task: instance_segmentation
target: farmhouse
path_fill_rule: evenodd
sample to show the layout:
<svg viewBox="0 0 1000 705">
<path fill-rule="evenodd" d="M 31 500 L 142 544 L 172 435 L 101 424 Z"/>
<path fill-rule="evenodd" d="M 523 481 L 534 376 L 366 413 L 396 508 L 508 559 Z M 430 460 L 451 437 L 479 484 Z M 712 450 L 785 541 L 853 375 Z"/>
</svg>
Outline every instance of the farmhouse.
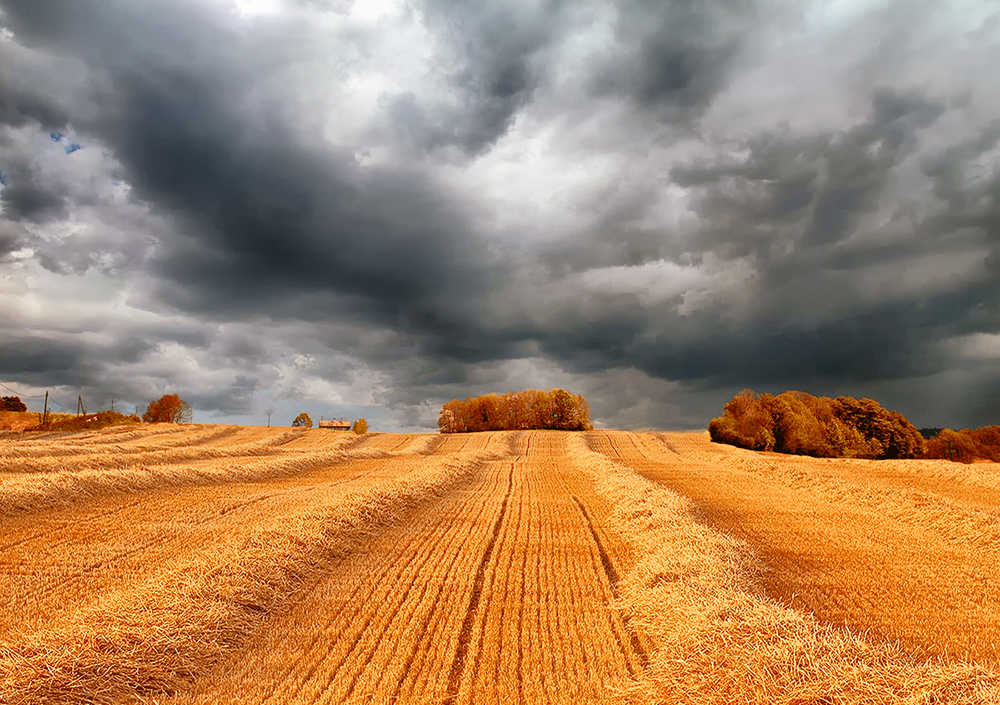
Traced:
<svg viewBox="0 0 1000 705">
<path fill-rule="evenodd" d="M 349 421 L 342 419 L 321 419 L 319 422 L 318 427 L 322 429 L 328 429 L 336 431 L 349 431 L 351 427 L 351 423 Z"/>
</svg>

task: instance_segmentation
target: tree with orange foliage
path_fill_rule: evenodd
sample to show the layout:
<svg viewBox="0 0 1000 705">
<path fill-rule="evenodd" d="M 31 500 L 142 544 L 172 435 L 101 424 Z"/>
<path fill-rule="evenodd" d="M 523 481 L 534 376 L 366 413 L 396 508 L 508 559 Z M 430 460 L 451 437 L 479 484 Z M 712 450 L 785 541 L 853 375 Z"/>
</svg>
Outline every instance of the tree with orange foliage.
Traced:
<svg viewBox="0 0 1000 705">
<path fill-rule="evenodd" d="M 27 412 L 27 407 L 18 396 L 5 396 L 0 398 L 0 411 L 23 412 Z"/>
<path fill-rule="evenodd" d="M 923 458 L 945 459 L 967 463 L 971 463 L 980 458 L 1000 463 L 1000 426 L 987 426 L 976 429 L 965 429 L 958 431 L 950 429 L 943 429 L 933 438 L 927 441 L 927 448 Z"/>
<path fill-rule="evenodd" d="M 785 392 L 776 396 L 744 390 L 724 405 L 723 415 L 710 421 L 709 430 L 713 441 L 751 449 L 823 457 L 910 458 L 919 456 L 924 451 L 924 441 L 914 426 L 898 412 L 886 410 L 872 399 L 858 399 L 842 396 L 835 399 L 814 396 L 801 392 Z"/>
<path fill-rule="evenodd" d="M 151 401 L 143 417 L 143 421 L 149 423 L 190 423 L 193 415 L 190 407 L 175 394 L 162 395 L 159 399 Z"/>
<path fill-rule="evenodd" d="M 528 429 L 586 430 L 591 428 L 589 417 L 591 409 L 584 398 L 561 389 L 554 389 L 549 392 L 530 390 L 499 395 L 491 394 L 467 398 L 463 401 L 451 400 L 443 405 L 438 422 L 441 433 Z"/>
</svg>

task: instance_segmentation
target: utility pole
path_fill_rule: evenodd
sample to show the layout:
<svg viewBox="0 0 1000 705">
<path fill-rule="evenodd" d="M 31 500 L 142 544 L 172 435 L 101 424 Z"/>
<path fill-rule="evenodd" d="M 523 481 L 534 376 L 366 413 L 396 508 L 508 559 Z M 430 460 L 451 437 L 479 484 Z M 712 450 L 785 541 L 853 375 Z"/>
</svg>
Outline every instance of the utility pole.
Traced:
<svg viewBox="0 0 1000 705">
<path fill-rule="evenodd" d="M 115 401 L 113 396 L 111 399 L 111 411 L 114 412 L 115 408 Z"/>
<path fill-rule="evenodd" d="M 43 415 L 43 420 L 42 424 L 43 426 L 47 423 L 48 407 L 48 400 L 49 392 L 46 390 L 45 397 Z"/>
</svg>

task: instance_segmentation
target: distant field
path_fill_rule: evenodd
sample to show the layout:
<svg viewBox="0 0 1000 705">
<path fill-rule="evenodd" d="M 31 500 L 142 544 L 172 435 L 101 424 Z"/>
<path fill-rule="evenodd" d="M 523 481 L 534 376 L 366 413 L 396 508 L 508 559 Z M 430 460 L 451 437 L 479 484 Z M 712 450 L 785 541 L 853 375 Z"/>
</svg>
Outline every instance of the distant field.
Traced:
<svg viewBox="0 0 1000 705">
<path fill-rule="evenodd" d="M 120 427 L 82 434 L 0 434 L 0 703 L 502 703 L 1000 703 L 1000 465 L 918 461 L 821 460 L 756 453 L 709 443 L 707 434 L 521 431 L 452 435 L 348 434 L 302 429 L 156 425 Z"/>
</svg>

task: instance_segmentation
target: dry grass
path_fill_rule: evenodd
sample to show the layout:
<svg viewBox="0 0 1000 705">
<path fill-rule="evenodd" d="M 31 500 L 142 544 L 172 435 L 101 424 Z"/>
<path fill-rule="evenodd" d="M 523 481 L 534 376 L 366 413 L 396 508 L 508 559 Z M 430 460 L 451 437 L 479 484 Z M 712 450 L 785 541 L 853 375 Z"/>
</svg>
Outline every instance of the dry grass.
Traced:
<svg viewBox="0 0 1000 705">
<path fill-rule="evenodd" d="M 406 453 L 420 453 L 441 441 L 437 436 L 405 436 L 401 434 L 339 435 L 317 430 L 247 429 L 215 427 L 185 429 L 161 434 L 133 445 L 118 434 L 77 434 L 61 438 L 46 437 L 31 443 L 0 439 L 0 517 L 82 503 L 86 498 L 97 498 L 158 488 L 248 481 L 309 471 L 351 460 L 385 458 Z M 299 441 L 304 441 L 309 450 L 301 450 Z"/>
<path fill-rule="evenodd" d="M 695 501 L 700 520 L 716 529 L 745 540 L 766 565 L 762 583 L 768 594 L 791 608 L 816 615 L 823 623 L 847 627 L 899 642 L 913 654 L 1000 663 L 1000 584 L 994 578 L 1000 551 L 997 535 L 1000 494 L 990 485 L 999 468 L 979 465 L 972 467 L 941 461 L 876 461 L 815 459 L 756 453 L 711 443 L 701 434 L 668 434 L 660 437 L 611 432 L 591 435 L 593 446 L 646 477 Z"/>
<path fill-rule="evenodd" d="M 469 443 L 509 444 L 512 456 L 482 464 L 466 485 L 408 519 L 402 530 L 381 536 L 343 562 L 313 588 L 300 606 L 275 620 L 255 640 L 169 702 L 173 705 L 237 703 L 248 705 L 359 702 L 462 703 L 600 703 L 613 697 L 612 689 L 643 668 L 624 624 L 609 604 L 616 598 L 604 561 L 614 562 L 620 555 L 600 523 L 608 509 L 585 478 L 564 462 L 568 434 L 515 432 L 447 436 L 446 444 Z"/>
<path fill-rule="evenodd" d="M 400 454 L 391 462 L 384 451 L 377 451 L 382 465 L 359 482 L 341 482 L 316 485 L 297 492 L 291 487 L 265 510 L 256 502 L 252 522 L 245 515 L 229 527 L 240 530 L 218 536 L 202 533 L 199 540 L 182 546 L 163 564 L 145 565 L 150 577 L 138 582 L 134 573 L 117 585 L 111 574 L 101 581 L 102 598 L 66 611 L 40 628 L 6 639 L 0 654 L 0 703 L 118 703 L 133 696 L 168 691 L 209 667 L 226 650 L 237 644 L 270 613 L 288 603 L 304 585 L 326 570 L 327 564 L 404 516 L 406 512 L 460 482 L 485 458 L 484 452 L 446 455 L 413 461 Z M 16 626 L 9 616 L 4 625 L 8 635 Z M 224 506 L 220 519 L 234 508 Z"/>
<path fill-rule="evenodd" d="M 704 434 L 514 432 L 450 435 L 375 434 L 362 437 L 286 429 L 158 426 L 0 440 L 0 654 L 0 703 L 127 703 L 290 705 L 349 702 L 473 703 L 648 703 L 820 705 L 1000 704 L 1000 680 L 990 646 L 1000 629 L 1000 588 L 992 578 L 1000 551 L 995 519 L 1000 502 L 996 468 L 921 461 L 907 463 L 790 459 L 709 444 Z M 947 645 L 947 660 L 921 657 Z"/>
<path fill-rule="evenodd" d="M 911 705 L 926 703 L 979 704 L 1000 702 L 1000 675 L 987 665 L 916 658 L 899 646 L 845 629 L 822 625 L 815 617 L 786 608 L 766 595 L 760 586 L 763 566 L 743 542 L 724 535 L 695 520 L 697 515 L 690 501 L 643 478 L 625 466 L 588 449 L 580 437 L 577 450 L 600 489 L 617 507 L 610 522 L 633 542 L 639 563 L 621 582 L 622 605 L 658 646 L 647 673 L 630 691 L 633 702 L 697 703 L 842 704 L 869 703 Z M 664 445 L 664 457 L 677 450 L 672 451 Z"/>
</svg>

